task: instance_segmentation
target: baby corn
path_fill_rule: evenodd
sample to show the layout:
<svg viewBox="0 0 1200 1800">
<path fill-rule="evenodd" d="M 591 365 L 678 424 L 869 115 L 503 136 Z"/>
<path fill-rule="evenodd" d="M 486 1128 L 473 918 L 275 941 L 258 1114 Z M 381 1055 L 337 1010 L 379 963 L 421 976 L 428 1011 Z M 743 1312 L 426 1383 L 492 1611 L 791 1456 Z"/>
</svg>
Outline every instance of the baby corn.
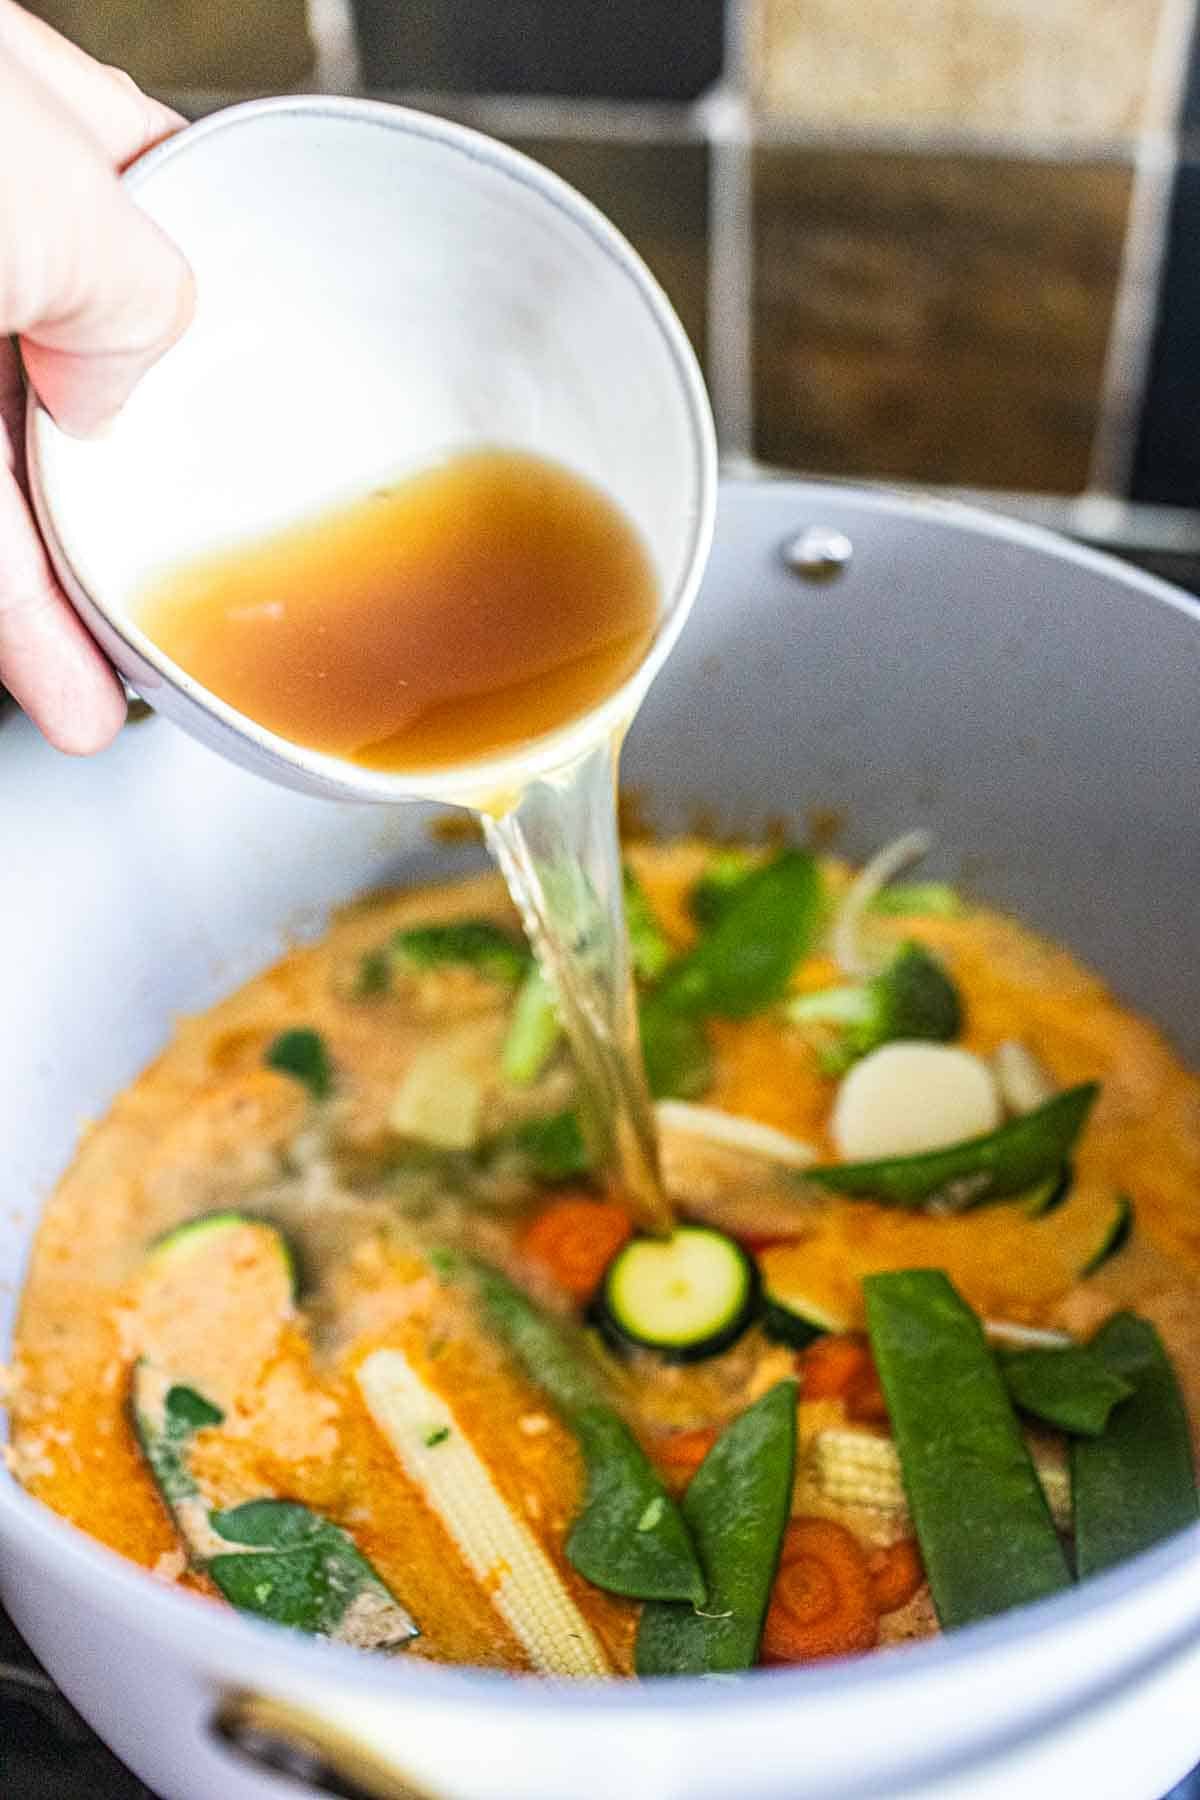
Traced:
<svg viewBox="0 0 1200 1800">
<path fill-rule="evenodd" d="M 471 1570 L 541 1674 L 580 1677 L 609 1675 L 611 1670 L 601 1646 L 542 1548 L 522 1520 L 514 1515 L 444 1399 L 425 1384 L 403 1352 L 384 1348 L 371 1354 L 358 1369 L 357 1382 L 373 1418 L 405 1470 L 449 1532 Z"/>
<path fill-rule="evenodd" d="M 825 1497 L 837 1504 L 908 1514 L 902 1481 L 899 1458 L 892 1439 L 853 1429 L 830 1428 L 818 1432 L 810 1445 L 806 1472 Z M 1035 1466 L 1055 1524 L 1060 1531 L 1070 1529 L 1071 1513 L 1069 1477 L 1066 1468 L 1035 1455 Z"/>
</svg>

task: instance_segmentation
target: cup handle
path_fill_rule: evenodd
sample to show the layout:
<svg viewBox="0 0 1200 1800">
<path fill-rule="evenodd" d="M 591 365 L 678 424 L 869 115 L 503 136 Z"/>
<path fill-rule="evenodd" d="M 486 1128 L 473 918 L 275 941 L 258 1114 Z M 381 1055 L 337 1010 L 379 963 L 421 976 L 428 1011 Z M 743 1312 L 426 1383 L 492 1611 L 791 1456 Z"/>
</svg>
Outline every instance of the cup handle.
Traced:
<svg viewBox="0 0 1200 1800">
<path fill-rule="evenodd" d="M 209 1723 L 210 1734 L 235 1756 L 329 1800 L 446 1800 L 399 1769 L 390 1759 L 385 1760 L 330 1723 L 328 1719 L 271 1696 L 236 1690 L 221 1698 Z"/>
</svg>

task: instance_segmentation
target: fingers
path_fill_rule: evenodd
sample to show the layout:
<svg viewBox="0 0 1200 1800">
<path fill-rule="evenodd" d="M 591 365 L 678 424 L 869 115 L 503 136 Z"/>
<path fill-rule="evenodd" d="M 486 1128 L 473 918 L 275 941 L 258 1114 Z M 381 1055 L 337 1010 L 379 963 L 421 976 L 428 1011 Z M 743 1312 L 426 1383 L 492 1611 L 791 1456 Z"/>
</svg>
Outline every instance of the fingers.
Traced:
<svg viewBox="0 0 1200 1800">
<path fill-rule="evenodd" d="M 146 149 L 184 124 L 183 119 L 169 108 L 143 94 L 126 74 L 102 65 L 10 0 L 0 0 L 0 59 L 7 60 L 55 96 L 95 140 L 107 161 L 120 169 Z"/>
<path fill-rule="evenodd" d="M 56 95 L 25 69 L 0 60 L 0 152 L 11 145 L 12 154 L 0 154 L 0 218 L 5 224 L 0 250 L 0 331 L 19 333 L 28 376 L 44 404 L 64 430 L 83 435 L 97 430 L 114 415 L 144 371 L 177 339 L 190 319 L 193 302 L 191 275 L 180 253 L 115 180 L 107 156 Z M 0 0 L 0 18 L 9 20 L 9 0 Z"/>
<path fill-rule="evenodd" d="M 54 580 L 22 487 L 21 401 L 17 363 L 5 338 L 18 336 L 29 380 L 53 416 L 69 432 L 90 433 L 111 419 L 141 375 L 180 335 L 192 314 L 192 278 L 181 255 L 116 181 L 116 171 L 184 122 L 144 94 L 127 77 L 96 62 L 9 0 L 0 0 L 0 679 L 55 746 L 83 754 L 111 742 L 126 714 L 120 686 Z"/>
<path fill-rule="evenodd" d="M 113 673 L 55 583 L 23 495 L 10 471 L 0 466 L 0 679 L 54 747 L 83 755 L 104 748 L 115 737 L 126 717 L 123 693 Z"/>
</svg>

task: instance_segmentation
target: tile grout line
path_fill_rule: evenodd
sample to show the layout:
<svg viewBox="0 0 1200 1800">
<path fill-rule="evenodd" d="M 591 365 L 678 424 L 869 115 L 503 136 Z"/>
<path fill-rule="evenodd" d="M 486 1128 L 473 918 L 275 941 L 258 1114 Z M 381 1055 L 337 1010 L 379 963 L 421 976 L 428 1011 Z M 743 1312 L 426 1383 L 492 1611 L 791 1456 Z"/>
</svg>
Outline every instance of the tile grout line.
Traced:
<svg viewBox="0 0 1200 1800">
<path fill-rule="evenodd" d="M 1134 160 L 1128 215 L 1100 392 L 1100 399 L 1085 496 L 1126 496 L 1132 479 L 1138 429 L 1150 363 L 1169 238 L 1170 212 L 1179 155 L 1178 124 L 1197 17 L 1197 0 L 1164 0 L 1147 83 L 1146 112 L 1153 123 L 1140 134 Z"/>
<path fill-rule="evenodd" d="M 352 94 L 360 91 L 360 68 L 354 16 L 350 0 L 307 0 L 308 27 L 315 54 L 312 83 L 319 91 L 340 94 Z"/>
<path fill-rule="evenodd" d="M 753 454 L 752 291 L 752 117 L 749 96 L 749 0 L 728 0 L 725 21 L 725 77 L 700 106 L 706 122 L 709 154 L 707 292 L 707 358 L 708 376 L 723 463 L 732 467 L 747 462 Z"/>
</svg>

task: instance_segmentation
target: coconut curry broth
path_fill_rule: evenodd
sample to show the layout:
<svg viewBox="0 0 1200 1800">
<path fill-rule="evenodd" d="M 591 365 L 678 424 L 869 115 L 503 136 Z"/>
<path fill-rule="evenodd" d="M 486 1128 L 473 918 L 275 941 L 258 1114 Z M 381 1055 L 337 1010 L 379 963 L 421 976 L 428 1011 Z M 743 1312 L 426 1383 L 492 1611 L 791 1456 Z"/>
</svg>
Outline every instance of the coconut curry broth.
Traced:
<svg viewBox="0 0 1200 1800">
<path fill-rule="evenodd" d="M 427 1247 L 454 1245 L 486 1257 L 558 1317 L 578 1307 L 569 1265 L 542 1259 L 531 1223 L 564 1192 L 540 1185 L 517 1159 L 415 1153 L 395 1117 L 399 1090 L 418 1111 L 451 1071 L 468 1073 L 472 1115 L 462 1140 L 488 1144 L 570 1104 L 571 1074 L 560 1053 L 522 1086 L 505 1079 L 500 1062 L 514 1002 L 512 985 L 459 962 L 380 970 L 379 951 L 402 928 L 483 919 L 515 925 L 499 879 L 489 876 L 444 889 L 371 897 L 345 911 L 322 944 L 296 951 L 206 1015 L 184 1021 L 174 1042 L 89 1132 L 44 1216 L 21 1311 L 12 1406 L 14 1467 L 28 1488 L 65 1517 L 158 1575 L 215 1594 L 201 1559 L 188 1559 L 131 1430 L 128 1391 L 137 1358 L 161 1359 L 225 1414 L 193 1437 L 190 1467 L 214 1507 L 266 1495 L 301 1502 L 345 1530 L 421 1627 L 412 1655 L 523 1670 L 537 1662 L 496 1601 L 506 1566 L 476 1569 L 369 1413 L 356 1373 L 376 1350 L 399 1349 L 452 1415 L 593 1631 L 604 1666 L 631 1670 L 639 1607 L 584 1580 L 563 1549 L 584 1485 L 577 1443 L 544 1393 L 501 1345 L 462 1284 L 440 1280 Z M 797 1188 L 793 1170 L 664 1124 L 666 1180 L 688 1214 L 758 1246 L 783 1238 L 800 1245 L 854 1331 L 863 1326 L 859 1276 L 876 1270 L 943 1267 L 980 1316 L 1086 1335 L 1111 1312 L 1130 1305 L 1158 1325 L 1196 1421 L 1200 1416 L 1200 1221 L 1200 1083 L 1180 1067 L 1157 1032 L 1124 1009 L 1072 958 L 997 915 L 967 908 L 958 916 L 878 917 L 869 928 L 876 946 L 916 940 L 945 961 L 966 1005 L 961 1045 L 985 1056 L 1013 1037 L 1031 1046 L 1057 1087 L 1099 1080 L 1100 1100 L 1075 1152 L 1071 1202 L 1034 1227 L 1019 1207 L 997 1204 L 945 1218 Z M 849 1423 L 880 1439 L 888 1418 L 754 1323 L 731 1348 L 696 1363 L 666 1362 L 650 1351 L 598 1352 L 618 1405 L 677 1496 L 714 1434 L 799 1365 L 801 1378 L 793 1513 L 846 1525 L 870 1554 L 912 1534 L 902 1500 L 870 1505 L 829 1474 L 830 1435 Z M 836 1084 L 820 1042 L 772 1009 L 744 1019 L 713 1019 L 707 1106 L 759 1121 L 836 1158 L 829 1125 Z M 249 1239 L 197 1317 L 188 1317 L 188 1285 L 146 1284 L 147 1247 L 185 1221 L 234 1208 L 279 1225 L 299 1253 L 301 1300 L 262 1303 Z M 629 853 L 645 896 L 676 951 L 696 936 L 688 899 L 712 852 L 688 842 Z M 1132 1241 L 1085 1280 L 1067 1220 L 1121 1191 L 1135 1197 Z M 301 1080 L 264 1062 L 280 1033 L 299 1027 L 317 1032 L 336 1077 L 330 1098 L 316 1105 Z M 918 1567 L 864 1637 L 833 1644 L 850 1650 L 936 1629 Z M 838 978 L 823 945 L 789 979 L 792 994 L 817 992 Z M 1062 1440 L 1029 1431 L 1040 1464 L 1062 1471 Z M 826 884 L 843 889 L 847 874 L 829 863 Z"/>
</svg>

